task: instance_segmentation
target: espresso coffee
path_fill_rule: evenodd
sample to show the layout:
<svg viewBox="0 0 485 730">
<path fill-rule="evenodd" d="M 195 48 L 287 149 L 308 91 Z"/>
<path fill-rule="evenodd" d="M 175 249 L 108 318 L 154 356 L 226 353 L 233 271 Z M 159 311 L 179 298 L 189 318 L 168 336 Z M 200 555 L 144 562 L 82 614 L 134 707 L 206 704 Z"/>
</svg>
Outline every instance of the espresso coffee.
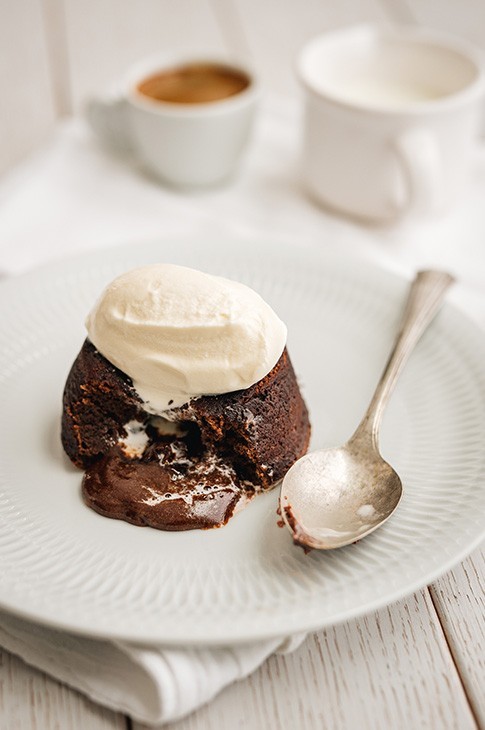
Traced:
<svg viewBox="0 0 485 730">
<path fill-rule="evenodd" d="M 138 84 L 137 91 L 141 94 L 157 101 L 168 102 L 180 104 L 197 104 L 221 100 L 236 95 L 248 87 L 250 83 L 249 77 L 243 72 L 228 66 L 212 63 L 190 63 L 160 72 L 149 77 Z"/>
</svg>

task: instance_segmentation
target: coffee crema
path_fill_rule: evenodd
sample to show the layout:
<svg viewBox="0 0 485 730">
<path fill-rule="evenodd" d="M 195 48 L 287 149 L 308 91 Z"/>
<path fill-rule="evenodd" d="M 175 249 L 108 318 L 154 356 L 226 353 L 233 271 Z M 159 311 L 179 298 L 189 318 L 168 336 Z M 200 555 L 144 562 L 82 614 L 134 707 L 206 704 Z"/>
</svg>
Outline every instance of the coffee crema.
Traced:
<svg viewBox="0 0 485 730">
<path fill-rule="evenodd" d="M 137 85 L 137 91 L 141 94 L 157 101 L 181 104 L 198 104 L 221 100 L 235 95 L 246 89 L 250 83 L 250 78 L 243 72 L 229 66 L 213 63 L 189 63 L 157 73 L 145 79 Z"/>
</svg>

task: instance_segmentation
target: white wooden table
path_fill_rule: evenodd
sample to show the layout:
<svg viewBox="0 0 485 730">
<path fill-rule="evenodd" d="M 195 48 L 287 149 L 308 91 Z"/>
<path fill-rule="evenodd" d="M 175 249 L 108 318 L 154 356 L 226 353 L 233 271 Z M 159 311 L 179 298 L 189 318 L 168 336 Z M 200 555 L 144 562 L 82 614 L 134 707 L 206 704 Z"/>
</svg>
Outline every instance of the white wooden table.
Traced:
<svg viewBox="0 0 485 730">
<path fill-rule="evenodd" d="M 233 51 L 251 58 L 268 89 L 291 96 L 296 93 L 291 67 L 295 51 L 307 37 L 323 29 L 359 20 L 388 19 L 417 21 L 459 31 L 485 44 L 483 13 L 473 2 L 421 3 L 416 0 L 357 0 L 348 2 L 228 0 L 146 0 L 142 2 L 114 0 L 0 0 L 0 96 L 0 172 L 8 172 L 16 162 L 47 139 L 58 118 L 80 110 L 87 95 L 105 86 L 131 62 L 161 48 Z M 272 658 L 249 678 L 228 688 L 211 703 L 183 721 L 166 726 L 173 730 L 291 729 L 306 730 L 361 730 L 427 728 L 466 730 L 485 726 L 485 655 L 484 552 L 478 549 L 464 563 L 429 587 L 377 613 L 310 636 L 296 653 Z M 0 651 L 0 728 L 16 730 L 142 728 L 122 715 L 100 708 L 82 696 L 23 664 L 19 659 Z M 485 244 L 463 252 L 472 257 L 464 268 L 471 285 L 485 288 Z"/>
</svg>

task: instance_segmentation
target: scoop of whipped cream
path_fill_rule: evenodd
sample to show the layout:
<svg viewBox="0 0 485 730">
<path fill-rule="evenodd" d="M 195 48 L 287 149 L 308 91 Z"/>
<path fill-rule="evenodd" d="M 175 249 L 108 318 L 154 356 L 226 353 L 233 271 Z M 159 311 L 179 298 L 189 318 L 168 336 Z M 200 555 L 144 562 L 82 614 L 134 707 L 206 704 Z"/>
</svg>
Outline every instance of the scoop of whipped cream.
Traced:
<svg viewBox="0 0 485 730">
<path fill-rule="evenodd" d="M 155 264 L 135 269 L 119 276 L 105 289 L 85 322 L 91 342 L 110 362 L 129 376 L 149 413 L 159 413 L 184 404 L 194 397 L 228 392 L 248 388 L 270 372 L 280 357 L 286 344 L 287 328 L 270 307 L 255 291 L 240 283 L 184 267 L 167 264 Z"/>
</svg>

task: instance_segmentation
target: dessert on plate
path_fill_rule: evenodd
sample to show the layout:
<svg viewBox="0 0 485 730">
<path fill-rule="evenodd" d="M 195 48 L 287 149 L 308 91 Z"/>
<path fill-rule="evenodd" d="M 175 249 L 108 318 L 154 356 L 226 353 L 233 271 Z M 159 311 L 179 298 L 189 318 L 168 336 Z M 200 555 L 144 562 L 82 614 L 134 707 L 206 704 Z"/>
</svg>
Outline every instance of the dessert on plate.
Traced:
<svg viewBox="0 0 485 730">
<path fill-rule="evenodd" d="M 184 267 L 166 264 L 155 264 L 128 271 L 106 287 L 86 320 L 87 336 L 67 378 L 64 391 L 61 435 L 64 450 L 75 465 L 85 470 L 82 493 L 86 503 L 102 515 L 165 530 L 181 530 L 222 526 L 258 492 L 271 489 L 309 446 L 310 426 L 307 412 L 286 347 L 286 327 L 258 293 L 240 283 Z"/>
</svg>

